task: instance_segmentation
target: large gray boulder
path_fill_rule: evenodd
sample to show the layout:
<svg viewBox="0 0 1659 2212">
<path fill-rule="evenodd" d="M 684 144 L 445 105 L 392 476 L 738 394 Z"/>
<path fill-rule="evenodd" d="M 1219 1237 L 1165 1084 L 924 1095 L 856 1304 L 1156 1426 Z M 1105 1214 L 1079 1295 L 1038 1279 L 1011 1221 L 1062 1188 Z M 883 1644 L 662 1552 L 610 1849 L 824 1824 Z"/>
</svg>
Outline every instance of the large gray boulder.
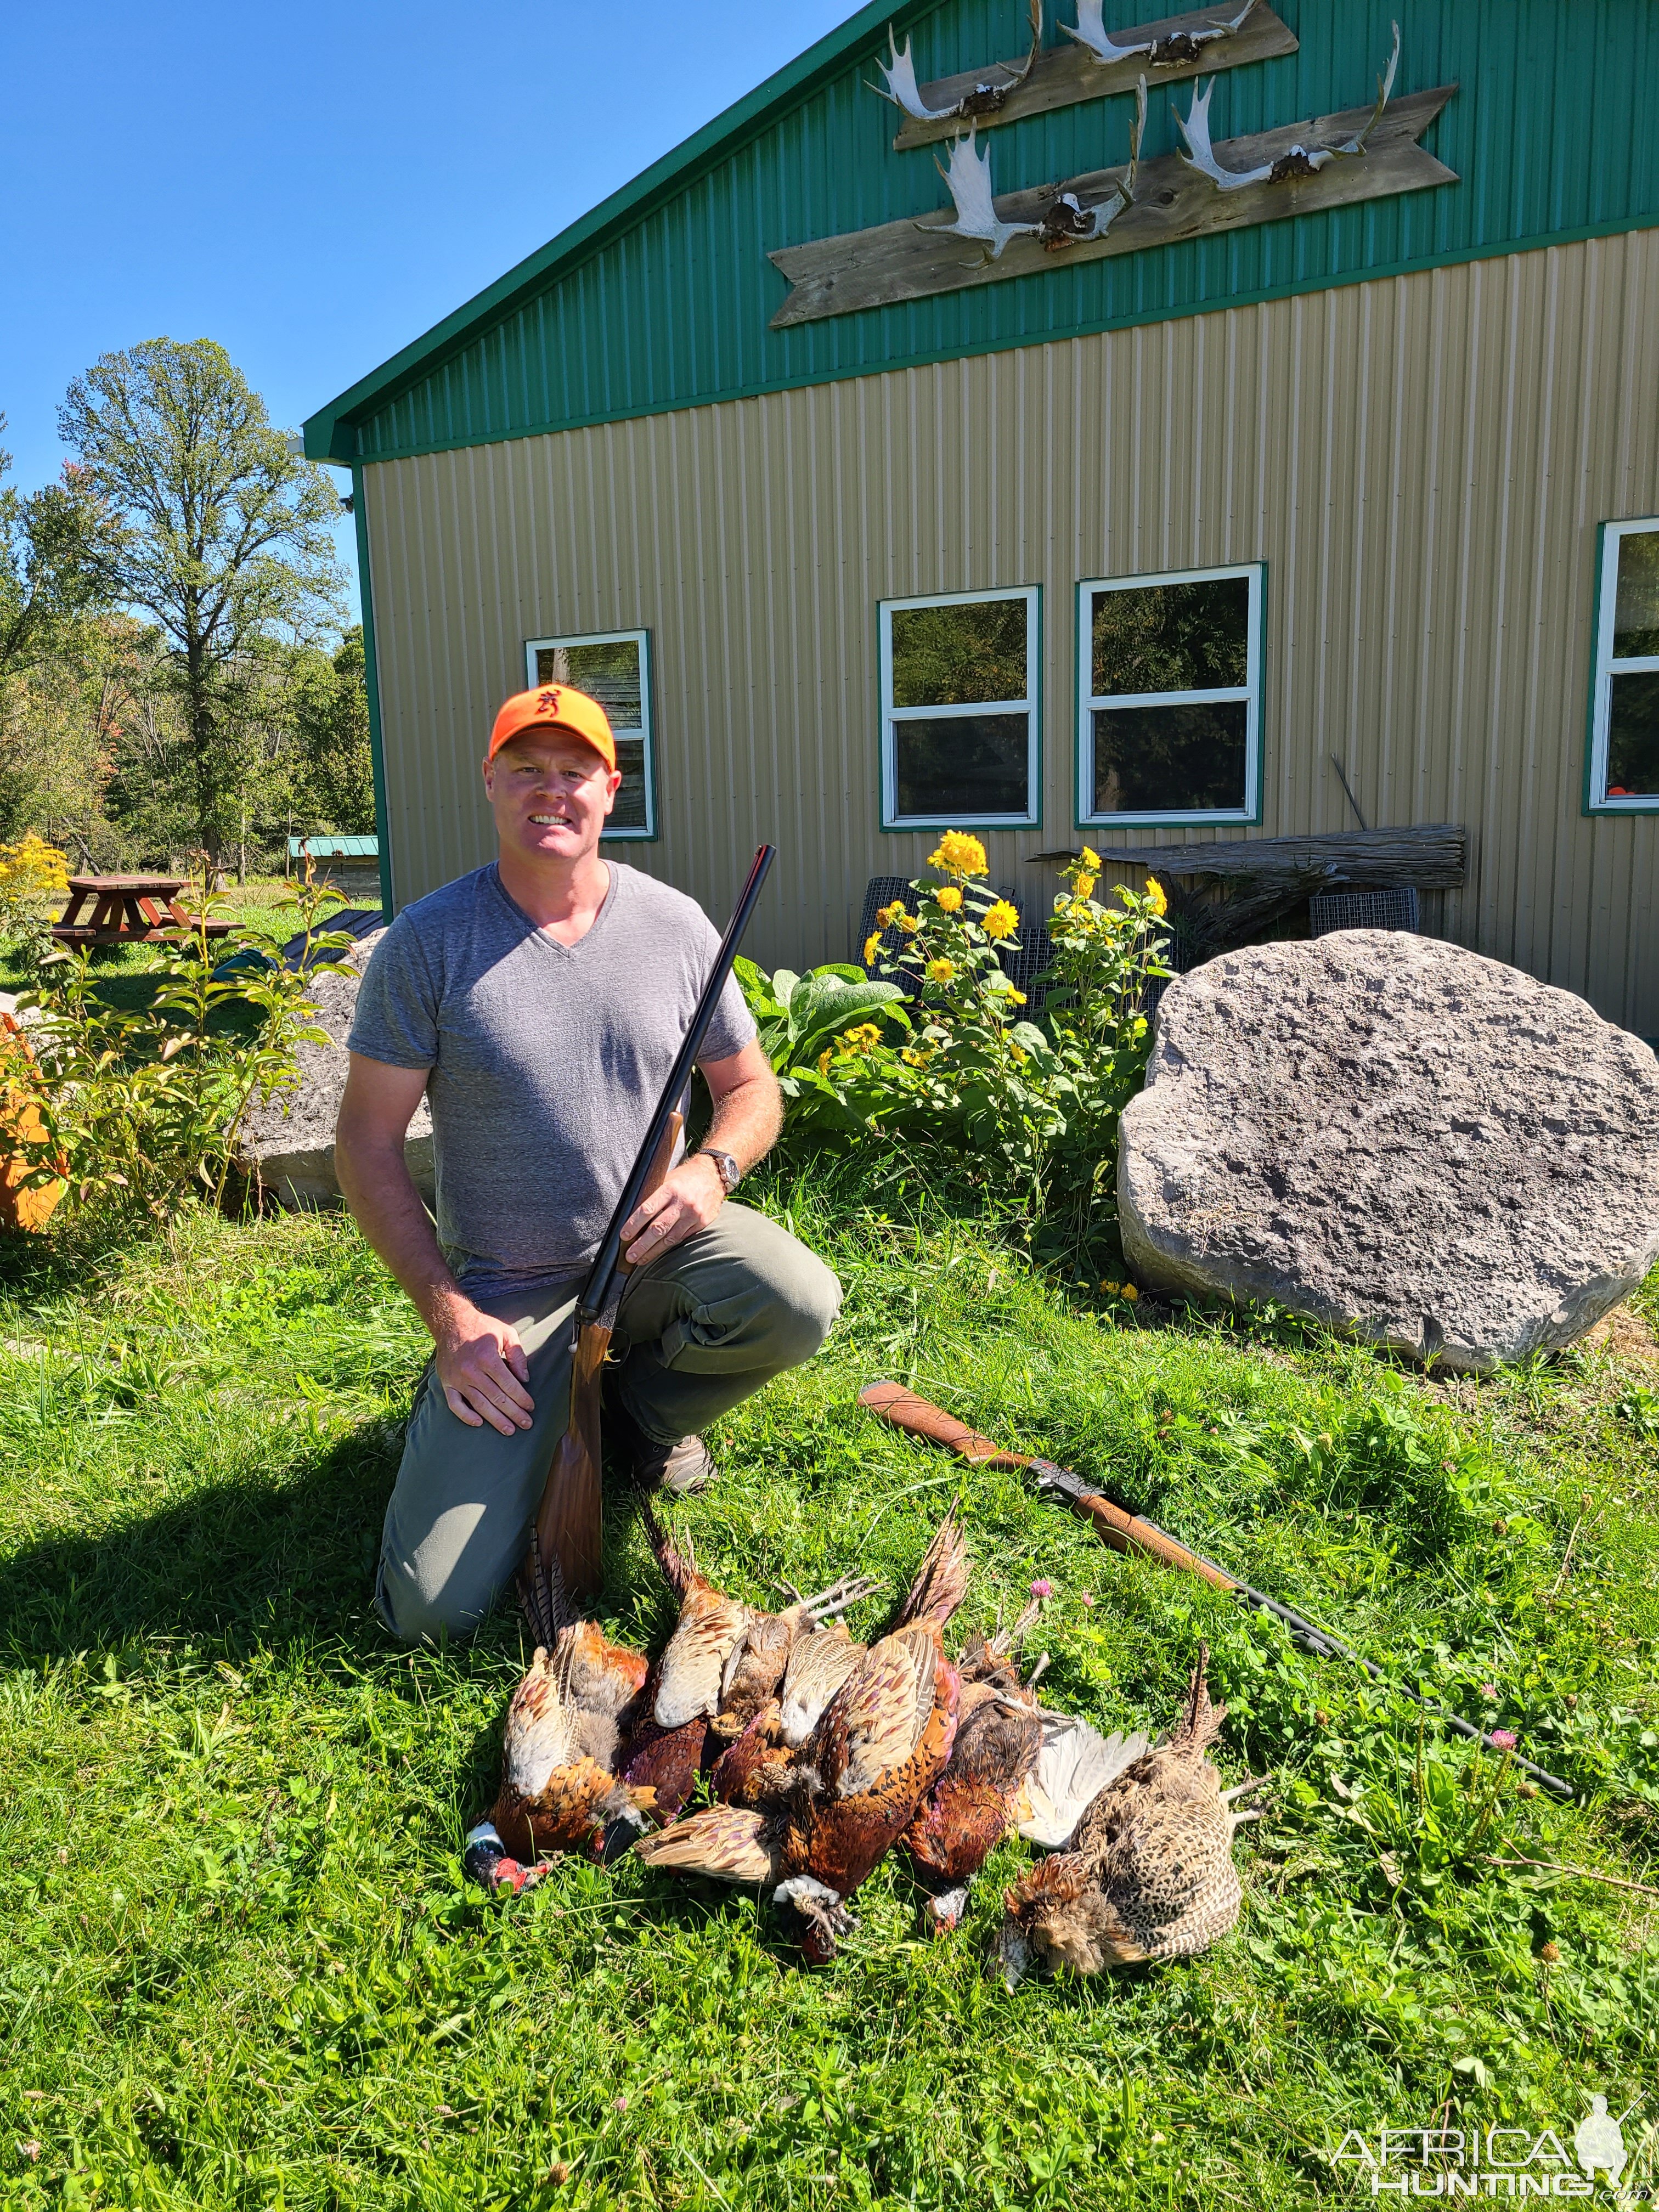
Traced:
<svg viewBox="0 0 1659 2212">
<path fill-rule="evenodd" d="M 244 1170 L 290 1211 L 336 1206 L 342 1201 L 334 1163 L 334 1130 L 349 1062 L 346 1046 L 363 969 L 383 930 L 376 929 L 352 946 L 341 973 L 316 976 L 311 992 L 319 1009 L 313 1024 L 328 1033 L 325 1044 L 301 1044 L 297 1051 L 301 1082 L 296 1091 L 252 1111 L 243 1126 L 239 1150 Z M 404 1157 L 417 1189 L 429 1207 L 434 1204 L 433 1145 L 430 1112 L 423 1097 L 409 1129 Z"/>
<path fill-rule="evenodd" d="M 1456 1369 L 1480 1371 L 1573 1341 L 1638 1285 L 1659 1257 L 1659 1062 L 1646 1044 L 1602 1020 L 1582 999 L 1454 945 L 1404 933 L 1356 930 L 1224 955 L 1170 985 L 1161 1004 L 1146 1087 L 1123 1114 L 1117 1190 L 1125 1257 L 1140 1281 L 1157 1288 L 1275 1303 L 1371 1342 Z"/>
</svg>

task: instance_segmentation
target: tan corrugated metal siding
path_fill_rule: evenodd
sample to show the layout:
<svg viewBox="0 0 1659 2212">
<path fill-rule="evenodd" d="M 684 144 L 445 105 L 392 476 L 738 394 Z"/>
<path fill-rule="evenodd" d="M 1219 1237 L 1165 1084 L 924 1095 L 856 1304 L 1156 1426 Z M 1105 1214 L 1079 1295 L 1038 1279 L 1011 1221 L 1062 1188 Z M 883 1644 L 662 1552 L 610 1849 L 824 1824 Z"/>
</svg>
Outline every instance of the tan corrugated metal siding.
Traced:
<svg viewBox="0 0 1659 2212">
<path fill-rule="evenodd" d="M 1644 1034 L 1659 1033 L 1658 818 L 1584 819 L 1581 809 L 1597 522 L 1659 511 L 1659 230 L 1643 231 L 1161 324 L 549 435 L 370 465 L 365 471 L 396 900 L 402 905 L 491 854 L 477 763 L 499 696 L 522 684 L 526 638 L 646 626 L 653 641 L 661 842 L 611 849 L 687 889 L 721 919 L 756 842 L 775 837 L 783 860 L 753 932 L 756 957 L 793 965 L 848 957 L 868 874 L 921 872 L 932 837 L 878 830 L 876 601 L 884 597 L 1038 582 L 1044 587 L 1044 825 L 992 840 L 993 874 L 1046 902 L 1053 878 L 1025 856 L 1075 842 L 1075 580 L 1263 559 L 1267 562 L 1263 836 L 1352 826 L 1328 752 L 1341 754 L 1372 823 L 1462 820 L 1471 830 L 1471 881 L 1431 918 L 1443 933 L 1576 990 Z M 1155 849 L 1192 831 L 1113 834 Z"/>
</svg>

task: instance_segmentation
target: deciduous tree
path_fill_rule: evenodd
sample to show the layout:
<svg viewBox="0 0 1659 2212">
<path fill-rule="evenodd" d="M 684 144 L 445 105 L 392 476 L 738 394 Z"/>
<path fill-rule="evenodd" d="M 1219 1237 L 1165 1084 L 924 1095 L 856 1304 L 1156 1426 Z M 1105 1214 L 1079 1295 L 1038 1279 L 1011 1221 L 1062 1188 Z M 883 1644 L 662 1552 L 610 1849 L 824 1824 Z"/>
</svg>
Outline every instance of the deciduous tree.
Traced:
<svg viewBox="0 0 1659 2212">
<path fill-rule="evenodd" d="M 244 806 L 248 665 L 271 640 L 310 638 L 338 623 L 340 578 L 330 531 L 339 501 L 325 471 L 294 453 L 223 348 L 207 339 L 182 343 L 160 337 L 101 357 L 71 386 L 59 417 L 60 434 L 125 531 L 114 573 L 118 599 L 155 620 L 167 641 L 176 678 L 186 736 L 195 836 L 216 860 L 235 831 Z"/>
</svg>

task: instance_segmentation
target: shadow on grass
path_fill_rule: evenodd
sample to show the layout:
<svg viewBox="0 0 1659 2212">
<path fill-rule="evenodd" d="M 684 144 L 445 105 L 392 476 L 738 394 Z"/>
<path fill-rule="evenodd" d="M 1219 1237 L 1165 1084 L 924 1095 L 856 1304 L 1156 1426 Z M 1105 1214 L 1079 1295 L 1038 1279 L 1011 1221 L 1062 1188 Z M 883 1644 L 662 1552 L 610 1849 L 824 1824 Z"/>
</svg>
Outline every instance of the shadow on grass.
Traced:
<svg viewBox="0 0 1659 2212">
<path fill-rule="evenodd" d="M 334 1637 L 380 1650 L 390 1644 L 368 1609 L 380 1524 L 402 1439 L 395 1425 L 376 1421 L 331 1445 L 299 1471 L 210 1483 L 149 1515 L 126 1519 L 98 1532 L 46 1535 L 0 1560 L 0 1653 L 29 1661 L 114 1648 L 147 1637 L 207 1642 L 229 1656 Z"/>
<path fill-rule="evenodd" d="M 403 1447 L 403 1423 L 383 1419 L 364 1424 L 297 1468 L 214 1480 L 150 1514 L 133 1516 L 94 1532 L 52 1534 L 0 1558 L 0 1659 L 27 1663 L 118 1650 L 144 1639 L 195 1642 L 228 1659 L 335 1639 L 375 1661 L 402 1650 L 370 1609 L 383 1518 Z M 605 1587 L 600 1609 L 638 1595 L 624 1558 L 633 1528 L 634 1493 L 627 1483 L 605 1481 Z M 507 1589 L 469 1644 L 489 1654 L 529 1652 L 531 1640 Z M 660 1643 L 672 1628 L 675 1609 L 665 1583 L 652 1571 L 650 1593 Z"/>
</svg>

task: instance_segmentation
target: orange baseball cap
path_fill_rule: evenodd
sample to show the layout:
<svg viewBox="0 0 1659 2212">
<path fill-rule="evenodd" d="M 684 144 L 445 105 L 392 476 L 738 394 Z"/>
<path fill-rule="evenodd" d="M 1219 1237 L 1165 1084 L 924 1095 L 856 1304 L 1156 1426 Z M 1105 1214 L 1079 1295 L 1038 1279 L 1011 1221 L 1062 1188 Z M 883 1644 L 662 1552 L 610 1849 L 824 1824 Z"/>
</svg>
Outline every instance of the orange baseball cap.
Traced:
<svg viewBox="0 0 1659 2212">
<path fill-rule="evenodd" d="M 488 758 L 492 761 L 502 748 L 522 732 L 537 726 L 562 730 L 581 739 L 599 753 L 611 771 L 617 767 L 615 739 L 605 710 L 594 698 L 566 684 L 546 684 L 510 696 L 500 708 L 490 735 Z"/>
</svg>

